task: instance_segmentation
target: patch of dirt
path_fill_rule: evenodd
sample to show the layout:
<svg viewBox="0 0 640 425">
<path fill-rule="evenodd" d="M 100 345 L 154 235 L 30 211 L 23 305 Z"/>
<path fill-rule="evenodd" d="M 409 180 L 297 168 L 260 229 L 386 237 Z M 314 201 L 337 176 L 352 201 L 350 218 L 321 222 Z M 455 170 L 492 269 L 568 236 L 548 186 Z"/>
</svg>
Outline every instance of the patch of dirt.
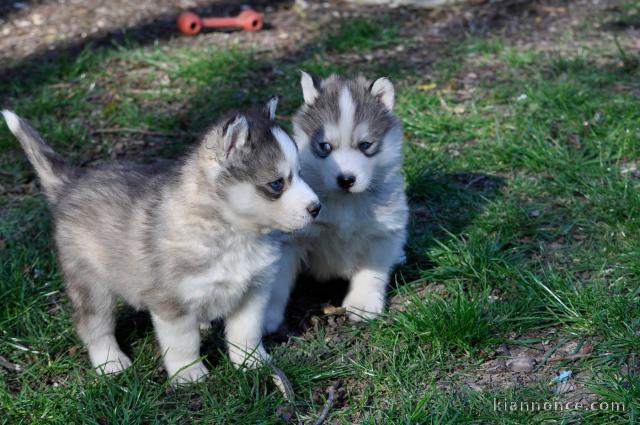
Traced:
<svg viewBox="0 0 640 425">
<path fill-rule="evenodd" d="M 453 381 L 442 376 L 437 384 L 440 389 L 449 390 L 462 384 L 473 390 L 494 392 L 501 390 L 524 386 L 548 388 L 550 397 L 556 396 L 564 402 L 574 402 L 591 403 L 599 398 L 586 387 L 592 378 L 591 372 L 580 368 L 580 361 L 592 357 L 595 341 L 583 340 L 563 340 L 556 329 L 548 329 L 543 331 L 531 332 L 520 336 L 510 344 L 502 344 L 493 351 L 484 362 L 475 367 L 460 373 L 459 380 Z M 556 378 L 563 372 L 571 371 L 570 377 L 562 382 L 556 382 Z"/>
<path fill-rule="evenodd" d="M 26 58 L 55 50 L 77 46 L 83 46 L 90 42 L 100 43 L 120 39 L 126 31 L 131 39 L 142 41 L 149 41 L 160 39 L 177 38 L 187 44 L 211 41 L 211 36 L 206 31 L 199 37 L 182 37 L 176 28 L 175 20 L 180 12 L 187 10 L 195 11 L 203 16 L 229 16 L 239 12 L 244 2 L 236 1 L 188 0 L 141 0 L 133 2 L 125 0 L 111 0 L 107 2 L 99 0 L 51 0 L 31 3 L 25 2 L 15 2 L 20 6 L 5 10 L 4 16 L 0 16 L 0 62 L 5 66 L 11 66 Z M 253 6 L 266 14 L 266 21 L 272 26 L 285 27 L 289 24 L 282 13 L 274 13 L 282 1 L 253 1 Z M 233 37 L 244 43 L 273 43 L 277 32 L 268 31 L 259 33 L 235 32 Z M 213 38 L 223 39 L 229 37 L 229 33 L 217 32 Z"/>
</svg>

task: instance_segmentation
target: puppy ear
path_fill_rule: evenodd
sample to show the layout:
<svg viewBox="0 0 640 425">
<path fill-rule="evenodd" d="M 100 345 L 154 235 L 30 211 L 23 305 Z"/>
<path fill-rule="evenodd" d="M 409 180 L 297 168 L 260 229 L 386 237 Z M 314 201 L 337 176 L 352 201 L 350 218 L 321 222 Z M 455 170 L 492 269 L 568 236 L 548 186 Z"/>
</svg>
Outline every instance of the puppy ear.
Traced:
<svg viewBox="0 0 640 425">
<path fill-rule="evenodd" d="M 249 136 L 249 129 L 248 122 L 245 116 L 241 114 L 239 114 L 232 119 L 224 126 L 223 133 L 223 142 L 225 157 L 227 159 L 231 157 L 244 149 Z"/>
<path fill-rule="evenodd" d="M 265 106 L 265 110 L 269 120 L 274 121 L 276 116 L 276 111 L 279 99 L 278 96 L 272 96 L 267 102 Z"/>
<path fill-rule="evenodd" d="M 371 94 L 377 98 L 389 111 L 393 111 L 395 96 L 395 91 L 392 82 L 386 77 L 381 77 L 376 80 L 371 84 L 370 89 Z"/>
<path fill-rule="evenodd" d="M 310 74 L 305 72 L 301 70 L 301 85 L 303 93 L 304 102 L 308 105 L 312 105 L 315 101 L 319 95 L 319 80 Z"/>
</svg>

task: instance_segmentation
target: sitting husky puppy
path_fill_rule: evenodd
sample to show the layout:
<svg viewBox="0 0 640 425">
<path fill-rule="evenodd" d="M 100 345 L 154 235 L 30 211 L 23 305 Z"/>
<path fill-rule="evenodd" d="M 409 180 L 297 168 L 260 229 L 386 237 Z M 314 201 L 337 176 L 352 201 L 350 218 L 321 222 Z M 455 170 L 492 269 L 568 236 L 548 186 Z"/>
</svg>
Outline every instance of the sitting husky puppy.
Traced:
<svg viewBox="0 0 640 425">
<path fill-rule="evenodd" d="M 114 334 L 114 310 L 118 296 L 136 308 L 149 309 L 168 373 L 175 383 L 192 382 L 204 377 L 208 371 L 200 360 L 199 324 L 221 317 L 226 321 L 225 331 L 232 363 L 250 366 L 269 358 L 261 343 L 264 312 L 270 291 L 269 285 L 280 253 L 281 243 L 273 230 L 289 232 L 301 229 L 318 214 L 320 207 L 317 196 L 299 176 L 298 152 L 295 143 L 274 121 L 277 99 L 273 98 L 264 110 L 242 113 L 223 120 L 209 130 L 201 141 L 181 160 L 162 169 L 113 163 L 93 170 L 80 170 L 72 167 L 48 146 L 30 126 L 10 111 L 2 111 L 8 126 L 18 139 L 39 176 L 53 216 L 59 261 L 69 297 L 73 305 L 77 332 L 87 347 L 92 364 L 102 373 L 120 372 L 131 365 L 131 360 L 120 350 Z"/>
<path fill-rule="evenodd" d="M 281 325 L 290 290 L 301 267 L 320 280 L 343 278 L 351 282 L 343 304 L 352 320 L 373 319 L 383 310 L 389 276 L 393 266 L 403 261 L 408 209 L 401 172 L 402 160 L 402 130 L 400 122 L 393 114 L 394 98 L 394 87 L 387 78 L 380 78 L 372 83 L 362 78 L 347 80 L 334 75 L 320 82 L 303 71 L 301 81 L 304 103 L 293 118 L 294 137 L 300 148 L 303 177 L 319 196 L 323 205 L 322 213 L 309 229 L 298 234 L 287 243 L 265 320 L 265 330 L 272 333 Z"/>
</svg>

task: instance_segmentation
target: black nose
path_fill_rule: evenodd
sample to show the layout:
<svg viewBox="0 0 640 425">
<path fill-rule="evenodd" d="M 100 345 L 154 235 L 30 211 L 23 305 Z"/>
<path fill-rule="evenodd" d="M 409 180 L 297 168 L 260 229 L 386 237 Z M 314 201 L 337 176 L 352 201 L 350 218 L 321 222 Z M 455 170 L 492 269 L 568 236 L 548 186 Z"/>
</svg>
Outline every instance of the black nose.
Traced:
<svg viewBox="0 0 640 425">
<path fill-rule="evenodd" d="M 307 207 L 307 210 L 311 216 L 315 218 L 319 213 L 321 209 L 321 204 L 318 202 L 314 202 Z"/>
<path fill-rule="evenodd" d="M 343 189 L 347 189 L 351 188 L 354 184 L 357 178 L 353 175 L 349 174 L 348 175 L 340 174 L 337 178 L 338 185 Z"/>
</svg>

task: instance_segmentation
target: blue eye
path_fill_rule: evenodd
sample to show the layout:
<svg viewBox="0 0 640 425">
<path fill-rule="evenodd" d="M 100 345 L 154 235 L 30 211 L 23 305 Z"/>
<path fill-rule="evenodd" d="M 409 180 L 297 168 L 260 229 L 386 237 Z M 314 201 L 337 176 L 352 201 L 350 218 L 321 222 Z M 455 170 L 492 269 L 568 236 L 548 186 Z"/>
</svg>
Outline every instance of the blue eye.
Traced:
<svg viewBox="0 0 640 425">
<path fill-rule="evenodd" d="M 328 155 L 332 150 L 332 145 L 326 142 L 322 142 L 318 144 L 320 150 L 324 155 Z"/>
<path fill-rule="evenodd" d="M 276 192 L 281 192 L 284 188 L 284 180 L 285 179 L 281 178 L 280 179 L 273 181 L 269 183 L 268 184 L 271 189 Z"/>
<path fill-rule="evenodd" d="M 359 149 L 364 152 L 365 151 L 367 151 L 372 145 L 372 143 L 364 141 L 359 144 Z"/>
</svg>

